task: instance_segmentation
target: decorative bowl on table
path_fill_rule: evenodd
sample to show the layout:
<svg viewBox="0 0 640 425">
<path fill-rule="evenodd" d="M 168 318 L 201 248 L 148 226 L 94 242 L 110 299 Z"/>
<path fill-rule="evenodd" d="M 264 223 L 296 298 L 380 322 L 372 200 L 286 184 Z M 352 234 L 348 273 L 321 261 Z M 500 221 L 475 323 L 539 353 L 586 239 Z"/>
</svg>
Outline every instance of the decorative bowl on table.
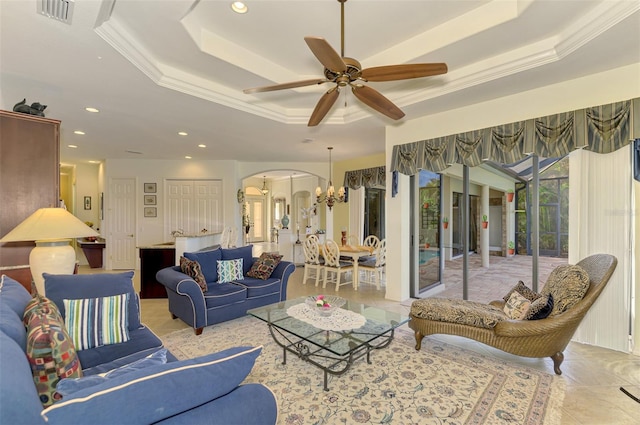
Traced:
<svg viewBox="0 0 640 425">
<path fill-rule="evenodd" d="M 310 296 L 306 298 L 305 302 L 310 309 L 323 316 L 328 316 L 332 315 L 335 311 L 341 307 L 346 303 L 346 299 L 333 295 L 317 295 L 315 296 Z"/>
</svg>

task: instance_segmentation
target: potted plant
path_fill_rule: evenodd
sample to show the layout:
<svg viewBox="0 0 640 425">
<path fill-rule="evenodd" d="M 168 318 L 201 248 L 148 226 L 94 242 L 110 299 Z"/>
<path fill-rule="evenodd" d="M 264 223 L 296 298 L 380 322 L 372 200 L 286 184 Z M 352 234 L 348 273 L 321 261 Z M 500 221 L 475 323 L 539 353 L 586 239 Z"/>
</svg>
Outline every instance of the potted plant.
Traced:
<svg viewBox="0 0 640 425">
<path fill-rule="evenodd" d="M 487 229 L 488 227 L 488 218 L 486 214 L 485 213 L 482 217 L 482 227 L 483 229 Z"/>
<path fill-rule="evenodd" d="M 507 200 L 508 202 L 512 202 L 514 197 L 514 193 L 513 189 L 509 189 L 506 194 Z"/>
<path fill-rule="evenodd" d="M 514 241 L 509 241 L 508 244 L 508 255 L 514 255 L 515 251 Z"/>
<path fill-rule="evenodd" d="M 447 217 L 443 217 L 442 221 L 443 223 L 443 228 L 446 229 L 448 228 L 448 219 Z"/>
</svg>

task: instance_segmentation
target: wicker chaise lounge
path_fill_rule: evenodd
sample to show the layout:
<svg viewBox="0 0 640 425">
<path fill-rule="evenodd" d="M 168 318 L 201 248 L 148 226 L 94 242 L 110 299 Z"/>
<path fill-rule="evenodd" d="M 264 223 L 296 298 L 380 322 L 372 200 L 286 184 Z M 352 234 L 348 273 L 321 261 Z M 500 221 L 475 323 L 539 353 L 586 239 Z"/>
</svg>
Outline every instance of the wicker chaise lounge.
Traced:
<svg viewBox="0 0 640 425">
<path fill-rule="evenodd" d="M 514 320 L 507 318 L 499 318 L 493 327 L 487 326 L 483 327 L 417 317 L 414 313 L 418 314 L 419 308 L 428 308 L 430 299 L 418 300 L 413 303 L 409 327 L 415 331 L 416 350 L 420 350 L 422 338 L 432 334 L 446 334 L 466 337 L 518 356 L 540 358 L 549 356 L 553 360 L 555 373 L 561 375 L 560 366 L 564 359 L 563 352 L 583 318 L 605 287 L 616 267 L 618 261 L 614 256 L 606 254 L 597 254 L 588 257 L 577 263 L 588 275 L 589 283 L 587 291 L 583 298 L 567 310 L 557 315 L 538 320 Z M 499 316 L 502 312 L 505 301 L 493 301 L 487 305 L 458 300 L 457 304 L 470 309 L 486 309 L 491 315 Z M 467 314 L 460 311 L 460 316 Z"/>
</svg>

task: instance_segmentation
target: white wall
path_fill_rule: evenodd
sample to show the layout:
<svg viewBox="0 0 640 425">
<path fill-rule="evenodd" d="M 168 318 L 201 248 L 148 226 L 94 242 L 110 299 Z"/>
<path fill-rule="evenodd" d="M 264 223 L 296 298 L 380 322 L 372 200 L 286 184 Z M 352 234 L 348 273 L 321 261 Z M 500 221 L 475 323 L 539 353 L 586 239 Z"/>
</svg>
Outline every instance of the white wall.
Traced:
<svg viewBox="0 0 640 425">
<path fill-rule="evenodd" d="M 386 165 L 390 168 L 393 146 L 397 145 L 502 124 L 633 98 L 640 96 L 640 63 L 514 95 L 438 114 L 406 121 L 398 126 L 386 127 Z M 387 239 L 388 249 L 386 298 L 401 301 L 409 298 L 409 258 L 410 254 L 409 241 L 409 177 L 399 174 L 399 193 L 395 198 L 389 197 L 387 201 L 387 209 L 396 213 L 387 215 Z M 387 191 L 391 191 L 391 180 L 387 184 Z"/>
</svg>

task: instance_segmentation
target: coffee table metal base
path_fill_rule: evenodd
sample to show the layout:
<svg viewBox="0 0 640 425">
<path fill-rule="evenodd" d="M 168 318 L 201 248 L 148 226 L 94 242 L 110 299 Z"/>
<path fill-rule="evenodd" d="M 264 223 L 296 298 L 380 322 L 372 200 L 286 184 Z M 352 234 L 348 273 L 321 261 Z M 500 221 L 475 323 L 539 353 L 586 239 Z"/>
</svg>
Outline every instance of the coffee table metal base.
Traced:
<svg viewBox="0 0 640 425">
<path fill-rule="evenodd" d="M 370 356 L 371 350 L 384 348 L 390 344 L 393 339 L 395 327 L 399 324 L 392 321 L 394 325 L 389 331 L 381 334 L 368 334 L 375 338 L 367 344 L 357 346 L 355 342 L 349 341 L 350 351 L 344 355 L 337 355 L 324 348 L 311 343 L 289 332 L 268 323 L 269 330 L 274 340 L 279 346 L 283 348 L 283 360 L 282 364 L 286 364 L 287 356 L 287 351 L 296 355 L 301 359 L 321 369 L 324 374 L 324 390 L 328 392 L 328 374 L 338 376 L 343 374 L 348 371 L 352 364 L 358 359 L 366 355 L 366 362 L 371 365 Z M 344 338 L 349 338 L 352 334 L 368 335 L 364 333 L 359 333 L 355 331 L 328 331 L 318 330 L 317 336 L 326 333 L 328 338 L 329 332 L 339 333 Z"/>
</svg>

